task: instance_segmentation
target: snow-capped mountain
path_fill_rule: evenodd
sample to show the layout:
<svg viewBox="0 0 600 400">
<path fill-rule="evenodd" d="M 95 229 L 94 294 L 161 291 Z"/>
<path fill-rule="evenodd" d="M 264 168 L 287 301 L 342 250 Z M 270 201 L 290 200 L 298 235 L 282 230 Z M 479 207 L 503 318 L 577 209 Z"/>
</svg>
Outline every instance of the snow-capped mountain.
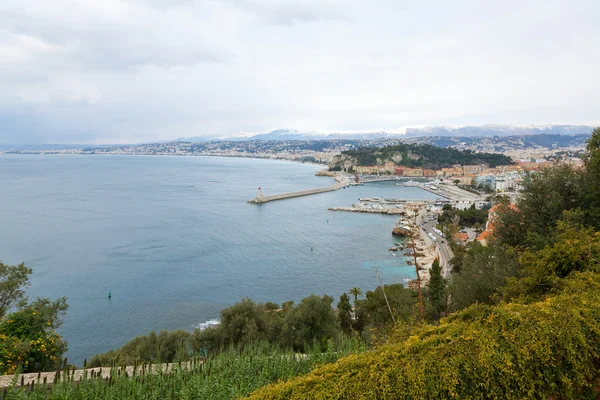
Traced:
<svg viewBox="0 0 600 400">
<path fill-rule="evenodd" d="M 590 126 L 574 125 L 499 125 L 489 124 L 491 125 L 455 127 L 440 127 L 406 128 L 406 137 L 439 136 L 481 137 L 526 135 L 549 134 L 571 135 L 578 134 L 589 134 L 594 128 Z"/>
<path fill-rule="evenodd" d="M 359 139 L 368 140 L 386 138 L 403 138 L 433 136 L 480 137 L 550 134 L 570 135 L 581 134 L 590 134 L 594 127 L 585 125 L 491 125 L 454 127 L 442 126 L 418 127 L 410 127 L 393 131 L 380 130 L 376 131 L 366 131 L 332 133 L 302 132 L 292 129 L 279 129 L 263 134 L 255 134 L 242 132 L 224 136 L 205 136 L 181 138 L 176 141 L 201 142 L 211 141 L 276 140 L 322 140 L 345 139 Z"/>
</svg>

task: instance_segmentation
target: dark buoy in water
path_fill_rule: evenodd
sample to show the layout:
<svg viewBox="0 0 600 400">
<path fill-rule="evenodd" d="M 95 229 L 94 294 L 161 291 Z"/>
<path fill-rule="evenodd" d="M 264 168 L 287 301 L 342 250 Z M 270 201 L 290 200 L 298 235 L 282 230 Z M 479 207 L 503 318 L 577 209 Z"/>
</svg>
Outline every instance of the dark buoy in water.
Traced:
<svg viewBox="0 0 600 400">
<path fill-rule="evenodd" d="M 312 253 L 313 249 L 311 246 L 311 251 Z"/>
<path fill-rule="evenodd" d="M 109 291 L 108 295 L 108 299 L 111 299 L 112 297 L 112 295 L 110 291 Z"/>
</svg>

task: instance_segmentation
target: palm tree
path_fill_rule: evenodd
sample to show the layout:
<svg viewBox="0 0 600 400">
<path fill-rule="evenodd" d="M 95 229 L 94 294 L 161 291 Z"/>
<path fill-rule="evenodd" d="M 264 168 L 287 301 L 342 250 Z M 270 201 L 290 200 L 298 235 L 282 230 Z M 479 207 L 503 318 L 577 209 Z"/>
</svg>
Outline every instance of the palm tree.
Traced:
<svg viewBox="0 0 600 400">
<path fill-rule="evenodd" d="M 353 296 L 354 298 L 354 303 L 356 303 L 358 297 L 363 295 L 363 294 L 360 288 L 356 287 L 352 287 L 354 288 L 350 289 L 349 294 Z"/>
</svg>

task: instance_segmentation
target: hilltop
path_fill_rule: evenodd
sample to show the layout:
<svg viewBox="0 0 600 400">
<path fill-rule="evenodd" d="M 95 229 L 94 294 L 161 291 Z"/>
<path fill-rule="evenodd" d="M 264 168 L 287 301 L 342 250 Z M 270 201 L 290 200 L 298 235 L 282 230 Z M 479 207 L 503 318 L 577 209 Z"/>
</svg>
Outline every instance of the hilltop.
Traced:
<svg viewBox="0 0 600 400">
<path fill-rule="evenodd" d="M 502 165 L 514 164 L 511 158 L 501 154 L 483 153 L 478 153 L 467 150 L 459 150 L 452 148 L 442 148 L 426 144 L 416 144 L 398 143 L 400 144 L 376 148 L 363 148 L 345 151 L 340 155 L 333 158 L 329 165 L 331 170 L 339 170 L 344 169 L 353 170 L 357 165 L 366 166 L 380 165 L 386 162 L 392 162 L 399 166 L 414 167 L 421 167 L 431 169 L 439 169 L 449 167 L 455 164 L 467 165 L 472 164 L 487 164 L 491 167 Z"/>
</svg>

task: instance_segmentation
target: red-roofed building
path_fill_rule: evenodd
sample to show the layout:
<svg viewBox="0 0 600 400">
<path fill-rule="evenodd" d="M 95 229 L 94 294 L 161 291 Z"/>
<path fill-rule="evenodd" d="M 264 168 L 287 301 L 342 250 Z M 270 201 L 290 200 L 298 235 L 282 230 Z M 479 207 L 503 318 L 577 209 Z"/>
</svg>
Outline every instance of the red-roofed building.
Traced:
<svg viewBox="0 0 600 400">
<path fill-rule="evenodd" d="M 469 237 L 470 236 L 466 233 L 458 232 L 453 235 L 453 239 L 457 242 L 461 242 L 463 243 L 468 241 Z"/>
<path fill-rule="evenodd" d="M 481 233 L 476 239 L 478 241 L 483 245 L 486 246 L 488 241 L 493 234 L 495 226 L 494 222 L 497 217 L 497 211 L 500 205 L 501 204 L 496 204 L 489 210 L 488 215 L 488 220 L 486 224 L 486 230 Z M 514 210 L 518 210 L 514 204 L 510 204 L 509 207 Z"/>
</svg>

